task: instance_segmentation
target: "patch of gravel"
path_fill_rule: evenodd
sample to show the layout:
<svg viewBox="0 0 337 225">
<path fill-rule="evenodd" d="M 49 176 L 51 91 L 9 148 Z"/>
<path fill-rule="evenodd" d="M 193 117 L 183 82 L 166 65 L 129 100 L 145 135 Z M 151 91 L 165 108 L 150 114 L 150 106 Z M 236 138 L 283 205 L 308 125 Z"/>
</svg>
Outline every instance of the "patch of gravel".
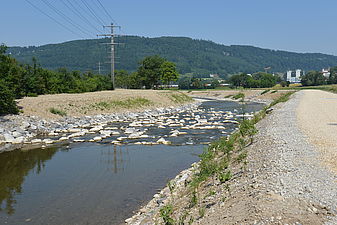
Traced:
<svg viewBox="0 0 337 225">
<path fill-rule="evenodd" d="M 304 199 L 310 202 L 321 205 L 324 208 L 330 210 L 333 214 L 337 214 L 337 184 L 336 186 L 337 177 L 321 165 L 319 161 L 319 152 L 314 146 L 310 144 L 306 136 L 301 131 L 297 125 L 298 123 L 296 113 L 296 109 L 303 93 L 299 92 L 294 94 L 292 99 L 276 110 L 267 118 L 258 124 L 259 134 L 260 137 L 268 136 L 274 141 L 270 147 L 268 156 L 271 163 L 268 167 L 268 174 L 271 176 L 266 181 L 271 190 L 285 198 L 293 198 Z M 333 216 L 328 224 L 337 224 L 337 218 Z M 313 207 L 311 210 L 316 211 Z"/>
</svg>

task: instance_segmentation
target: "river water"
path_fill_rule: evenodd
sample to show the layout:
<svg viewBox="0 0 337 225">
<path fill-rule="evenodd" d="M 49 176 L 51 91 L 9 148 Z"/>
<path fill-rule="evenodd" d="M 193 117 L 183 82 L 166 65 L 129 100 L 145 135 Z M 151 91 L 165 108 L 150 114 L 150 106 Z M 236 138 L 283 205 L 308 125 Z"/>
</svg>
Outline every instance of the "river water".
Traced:
<svg viewBox="0 0 337 225">
<path fill-rule="evenodd" d="M 47 148 L 38 148 L 27 151 L 17 150 L 0 154 L 0 224 L 18 225 L 23 224 L 45 225 L 82 224 L 120 224 L 142 205 L 147 203 L 157 191 L 165 186 L 168 180 L 174 178 L 180 171 L 189 167 L 194 162 L 199 160 L 198 155 L 207 147 L 206 143 L 223 136 L 230 134 L 238 125 L 234 122 L 242 117 L 242 105 L 235 102 L 219 101 L 205 101 L 197 110 L 171 115 L 166 115 L 165 119 L 161 118 L 139 118 L 139 121 L 147 121 L 140 127 L 136 130 L 146 134 L 139 138 L 123 140 L 123 145 L 117 146 L 110 143 L 116 141 L 118 136 L 110 137 L 98 142 L 86 142 L 82 143 L 66 142 L 51 146 Z M 106 125 L 113 128 L 123 136 L 123 132 L 135 121 L 122 121 Z M 245 105 L 245 112 L 254 112 L 260 110 L 264 105 L 255 103 L 249 103 Z M 171 142 L 171 145 L 144 145 L 140 143 L 154 143 L 161 137 Z M 85 136 L 86 141 L 91 139 L 95 134 Z M 172 135 L 175 131 L 184 132 L 177 135 Z M 158 127 L 158 121 L 165 125 Z M 178 122 L 184 124 L 179 127 Z"/>
</svg>

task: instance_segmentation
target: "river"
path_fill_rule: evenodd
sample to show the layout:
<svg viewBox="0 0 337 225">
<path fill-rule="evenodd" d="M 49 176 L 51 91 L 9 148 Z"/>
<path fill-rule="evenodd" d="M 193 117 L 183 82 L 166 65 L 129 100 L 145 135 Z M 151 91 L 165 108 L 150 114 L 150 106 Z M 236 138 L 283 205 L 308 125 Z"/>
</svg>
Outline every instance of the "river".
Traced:
<svg viewBox="0 0 337 225">
<path fill-rule="evenodd" d="M 242 105 L 236 102 L 218 101 L 205 101 L 195 110 L 172 115 L 168 115 L 164 118 L 139 118 L 138 121 L 147 121 L 133 129 L 142 134 L 139 138 L 123 139 L 122 145 L 118 146 L 112 144 L 136 121 L 123 121 L 107 125 L 107 127 L 114 127 L 114 131 L 122 134 L 118 136 L 112 136 L 97 142 L 76 143 L 71 141 L 52 145 L 46 148 L 38 148 L 27 151 L 20 149 L 0 154 L 0 224 L 8 224 L 12 225 L 29 224 L 39 225 L 46 224 L 56 225 L 65 224 L 120 224 L 142 205 L 147 203 L 157 191 L 165 186 L 170 179 L 193 163 L 199 160 L 198 156 L 210 141 L 229 134 L 238 127 L 236 121 L 242 119 Z M 264 105 L 255 103 L 247 103 L 243 109 L 247 112 L 254 112 L 260 110 Z M 164 138 L 171 145 L 144 145 L 144 143 L 155 143 L 159 138 Z M 85 140 L 89 140 L 97 134 L 86 135 Z"/>
</svg>

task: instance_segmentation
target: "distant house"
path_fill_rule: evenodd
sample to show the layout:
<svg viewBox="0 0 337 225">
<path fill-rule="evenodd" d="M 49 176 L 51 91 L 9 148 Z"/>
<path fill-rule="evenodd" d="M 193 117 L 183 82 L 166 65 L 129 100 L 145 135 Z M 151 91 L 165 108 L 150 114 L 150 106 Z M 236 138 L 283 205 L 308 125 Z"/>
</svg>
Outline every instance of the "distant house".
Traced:
<svg viewBox="0 0 337 225">
<path fill-rule="evenodd" d="M 217 74 L 210 74 L 210 76 L 209 74 L 210 78 L 219 78 L 219 75 Z"/>
<path fill-rule="evenodd" d="M 290 82 L 291 83 L 300 83 L 301 81 L 301 77 L 304 73 L 305 72 L 299 69 L 295 69 L 297 70 L 291 71 L 292 70 L 287 71 L 286 76 L 286 81 Z"/>
<path fill-rule="evenodd" d="M 327 78 L 331 77 L 330 76 L 330 69 L 324 69 L 323 67 L 322 72 L 323 76 Z"/>
</svg>

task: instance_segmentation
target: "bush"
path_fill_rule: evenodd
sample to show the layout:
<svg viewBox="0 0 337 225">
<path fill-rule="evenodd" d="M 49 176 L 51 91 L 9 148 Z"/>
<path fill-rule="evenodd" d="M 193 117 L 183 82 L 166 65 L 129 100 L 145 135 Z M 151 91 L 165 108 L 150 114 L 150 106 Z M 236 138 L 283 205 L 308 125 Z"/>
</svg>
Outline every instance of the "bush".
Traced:
<svg viewBox="0 0 337 225">
<path fill-rule="evenodd" d="M 62 116 L 66 116 L 67 114 L 67 113 L 59 109 L 54 108 L 50 108 L 49 111 L 53 114 Z"/>
<path fill-rule="evenodd" d="M 11 114 L 17 114 L 19 111 L 16 104 L 13 92 L 10 90 L 4 81 L 0 80 L 0 115 Z"/>
</svg>

